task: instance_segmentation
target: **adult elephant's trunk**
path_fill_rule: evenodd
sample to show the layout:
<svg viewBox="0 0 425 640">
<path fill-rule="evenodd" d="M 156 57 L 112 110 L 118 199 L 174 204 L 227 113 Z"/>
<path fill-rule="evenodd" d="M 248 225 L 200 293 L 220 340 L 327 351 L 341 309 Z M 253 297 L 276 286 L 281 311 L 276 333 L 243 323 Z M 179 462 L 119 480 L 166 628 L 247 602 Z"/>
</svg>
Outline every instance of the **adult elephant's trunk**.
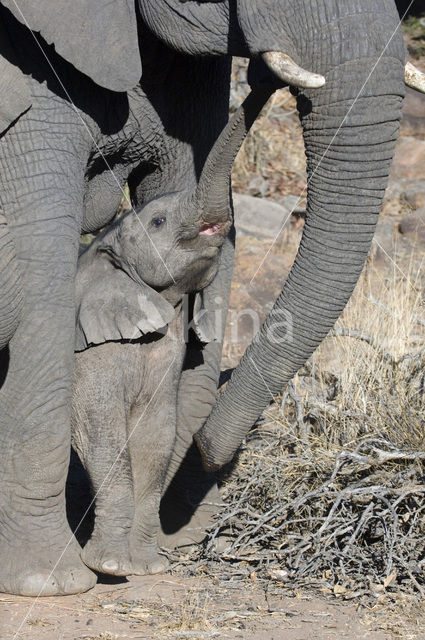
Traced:
<svg viewBox="0 0 425 640">
<path fill-rule="evenodd" d="M 337 20 L 339 8 L 336 2 L 329 26 L 322 28 L 322 39 L 314 51 L 305 51 L 304 67 L 313 68 L 327 78 L 322 89 L 306 90 L 299 94 L 298 103 L 306 150 L 308 174 L 308 193 L 306 222 L 301 244 L 292 269 L 282 291 L 259 333 L 245 354 L 208 420 L 195 437 L 206 468 L 212 471 L 230 460 L 251 426 L 267 405 L 310 356 L 329 331 L 347 303 L 359 276 L 371 243 L 385 190 L 398 131 L 404 85 L 404 51 L 400 36 L 394 35 L 395 17 L 379 15 L 379 24 L 374 22 L 369 12 L 356 16 L 353 7 Z"/>
<path fill-rule="evenodd" d="M 14 244 L 9 232 L 5 218 L 0 211 L 0 350 L 4 348 L 10 340 L 13 335 L 19 321 L 22 304 L 22 293 L 20 273 L 16 258 Z"/>
</svg>

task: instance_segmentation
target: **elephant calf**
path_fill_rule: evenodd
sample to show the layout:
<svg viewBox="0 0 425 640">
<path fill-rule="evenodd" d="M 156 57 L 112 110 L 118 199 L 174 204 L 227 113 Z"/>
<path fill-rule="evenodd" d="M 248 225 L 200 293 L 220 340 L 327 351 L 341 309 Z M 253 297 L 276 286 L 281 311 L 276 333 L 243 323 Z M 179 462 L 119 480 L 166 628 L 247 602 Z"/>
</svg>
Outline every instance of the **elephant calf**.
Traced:
<svg viewBox="0 0 425 640">
<path fill-rule="evenodd" d="M 177 391 L 186 350 L 183 327 L 183 302 L 185 294 L 195 293 L 191 310 L 193 327 L 201 341 L 210 342 L 222 333 L 213 324 L 220 324 L 203 305 L 202 288 L 224 276 L 218 269 L 221 248 L 231 227 L 230 177 L 233 161 L 250 127 L 275 87 L 261 85 L 247 97 L 223 130 L 207 157 L 199 180 L 192 189 L 164 195 L 149 202 L 137 212 L 130 212 L 101 234 L 79 258 L 76 282 L 76 357 L 72 420 L 72 442 L 90 476 L 96 498 L 94 531 L 83 551 L 83 561 L 94 570 L 117 575 L 153 573 L 163 570 L 169 562 L 158 553 L 159 505 L 164 479 L 175 438 Z"/>
<path fill-rule="evenodd" d="M 77 335 L 76 356 L 72 424 L 72 442 L 89 474 L 96 500 L 94 533 L 83 550 L 83 560 L 92 569 L 117 575 L 155 573 L 165 569 L 169 561 L 158 553 L 159 506 L 164 477 L 175 439 L 177 391 L 185 353 L 182 301 L 184 294 L 201 290 L 213 280 L 217 270 L 219 253 L 230 226 L 230 212 L 205 219 L 198 213 L 190 215 L 191 206 L 181 194 L 174 194 L 150 202 L 138 212 L 130 212 L 97 238 L 79 258 L 76 287 L 77 307 Z"/>
</svg>

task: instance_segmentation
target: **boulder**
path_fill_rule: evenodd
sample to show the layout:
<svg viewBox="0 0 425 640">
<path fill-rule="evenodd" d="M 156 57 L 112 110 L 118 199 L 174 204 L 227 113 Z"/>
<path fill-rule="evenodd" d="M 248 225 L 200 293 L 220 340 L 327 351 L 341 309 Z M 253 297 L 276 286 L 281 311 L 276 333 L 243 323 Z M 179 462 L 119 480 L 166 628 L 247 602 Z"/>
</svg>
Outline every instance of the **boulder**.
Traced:
<svg viewBox="0 0 425 640">
<path fill-rule="evenodd" d="M 256 196 L 264 197 L 269 187 L 269 182 L 260 175 L 254 175 L 250 180 L 247 188 L 248 194 L 255 197 Z"/>
<path fill-rule="evenodd" d="M 268 199 L 255 197 L 238 193 L 233 193 L 233 198 L 235 213 L 235 225 L 238 236 L 250 235 L 260 239 L 274 239 L 285 227 L 289 225 L 291 210 L 276 202 Z"/>
</svg>

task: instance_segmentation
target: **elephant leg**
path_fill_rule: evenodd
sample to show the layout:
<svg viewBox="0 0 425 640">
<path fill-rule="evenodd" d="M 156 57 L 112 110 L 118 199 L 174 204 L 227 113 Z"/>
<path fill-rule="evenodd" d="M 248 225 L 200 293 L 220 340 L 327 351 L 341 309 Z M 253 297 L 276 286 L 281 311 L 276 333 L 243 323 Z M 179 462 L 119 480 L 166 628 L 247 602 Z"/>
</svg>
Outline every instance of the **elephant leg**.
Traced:
<svg viewBox="0 0 425 640">
<path fill-rule="evenodd" d="M 152 402 L 146 410 L 144 404 L 133 407 L 129 431 L 130 435 L 129 445 L 134 487 L 135 514 L 130 539 L 132 573 L 140 575 L 164 572 L 169 566 L 168 558 L 159 552 L 158 537 L 160 528 L 159 509 L 162 488 L 167 467 L 175 440 L 175 391 L 165 388 L 172 386 L 165 384 L 157 401 Z"/>
<path fill-rule="evenodd" d="M 31 596 L 77 593 L 92 588 L 97 578 L 81 561 L 79 547 L 66 521 L 65 500 L 65 483 L 70 451 L 70 420 L 74 335 L 74 286 L 82 205 L 83 175 L 79 173 L 78 188 L 73 178 L 77 172 L 75 167 L 62 167 L 55 156 L 55 143 L 44 152 L 52 159 L 51 172 L 40 151 L 27 159 L 24 147 L 21 155 L 3 154 L 5 139 L 0 141 L 0 155 L 5 215 L 11 230 L 22 277 L 23 305 L 20 322 L 8 346 L 8 357 L 1 358 L 0 387 L 0 591 Z M 36 176 L 32 175 L 31 157 L 37 160 Z M 29 135 L 21 137 L 22 146 L 33 138 Z"/>
<path fill-rule="evenodd" d="M 102 355 L 111 351 L 111 345 L 101 345 L 95 350 L 88 350 L 76 355 L 76 363 L 71 430 L 72 443 L 89 476 L 95 502 L 95 522 L 92 534 L 82 551 L 81 557 L 87 566 L 102 573 L 116 575 L 128 575 L 131 571 L 129 544 L 129 538 L 134 512 L 132 479 L 127 443 L 126 412 L 123 400 L 122 384 L 108 375 L 106 381 L 104 371 L 111 371 L 111 360 L 115 354 L 112 350 L 111 357 L 102 358 Z"/>
<path fill-rule="evenodd" d="M 222 343 L 229 301 L 234 255 L 234 232 L 231 233 L 223 246 L 218 272 L 214 280 L 204 291 L 205 308 L 214 324 L 217 340 L 203 345 L 195 339 L 187 344 L 187 353 L 178 391 L 176 441 L 168 469 L 160 510 L 161 530 L 159 538 L 160 545 L 169 549 L 197 544 L 205 538 L 207 528 L 212 524 L 221 504 L 221 499 L 215 474 L 204 471 L 199 453 L 193 442 L 193 436 L 207 418 L 215 402 L 220 371 Z"/>
</svg>

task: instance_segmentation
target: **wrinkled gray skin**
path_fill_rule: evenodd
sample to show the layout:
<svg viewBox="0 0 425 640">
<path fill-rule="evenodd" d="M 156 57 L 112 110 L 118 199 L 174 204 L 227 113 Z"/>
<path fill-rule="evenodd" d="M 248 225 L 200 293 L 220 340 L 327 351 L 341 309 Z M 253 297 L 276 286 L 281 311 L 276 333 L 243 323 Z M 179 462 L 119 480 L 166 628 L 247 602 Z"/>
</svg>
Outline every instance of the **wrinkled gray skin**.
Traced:
<svg viewBox="0 0 425 640">
<path fill-rule="evenodd" d="M 159 507 L 166 470 L 175 441 L 177 410 L 177 393 L 186 349 L 182 302 L 184 294 L 202 290 L 213 280 L 217 272 L 220 250 L 230 225 L 230 211 L 206 225 L 200 215 L 193 216 L 193 206 L 185 194 L 174 194 L 153 200 L 136 213 L 130 212 L 97 238 L 79 259 L 76 280 L 77 323 L 76 348 L 85 350 L 76 354 L 71 434 L 71 441 L 89 475 L 96 502 L 94 532 L 81 553 L 85 564 L 96 571 L 118 575 L 156 573 L 167 569 L 168 559 L 159 552 L 157 539 L 160 527 Z M 136 340 L 113 342 L 121 335 L 127 335 L 130 329 Z M 166 269 L 160 256 L 167 257 Z"/>
<path fill-rule="evenodd" d="M 169 191 L 194 185 L 209 151 L 227 119 L 230 55 L 254 56 L 272 49 L 289 53 L 300 65 L 327 77 L 323 89 L 299 90 L 298 101 L 308 160 L 309 184 L 306 224 L 300 250 L 276 307 L 292 313 L 294 330 L 291 341 L 272 341 L 267 333 L 270 319 L 235 373 L 199 440 L 206 465 L 212 468 L 228 459 L 262 408 L 315 349 L 336 320 L 355 286 L 372 238 L 383 197 L 398 130 L 402 98 L 405 53 L 393 0 L 302 0 L 296 3 L 286 0 L 224 0 L 216 2 L 161 0 L 137 3 L 140 13 L 135 15 L 133 1 L 59 0 L 49 6 L 34 0 L 19 0 L 20 14 L 13 0 L 4 0 L 0 12 L 0 206 L 0 334 L 2 342 L 0 385 L 1 488 L 0 503 L 0 590 L 26 595 L 72 593 L 91 588 L 96 578 L 81 562 L 78 546 L 71 539 L 65 516 L 65 479 L 69 458 L 74 322 L 74 282 L 80 231 L 96 230 L 111 221 L 121 198 L 121 188 L 128 179 L 133 202 L 141 203 Z M 219 367 L 220 339 L 203 346 L 192 343 L 181 380 L 176 444 L 170 465 L 170 480 L 163 505 L 163 529 L 169 533 L 188 521 L 198 501 L 211 488 L 211 476 L 201 475 L 199 460 L 190 442 L 214 404 Z M 224 246 L 217 276 L 204 292 L 203 302 L 209 314 L 217 307 L 226 313 L 233 252 Z M 49 58 L 63 85 L 58 80 L 37 44 Z M 113 179 L 102 153 L 115 173 Z M 364 84 L 379 57 L 370 80 Z"/>
</svg>

